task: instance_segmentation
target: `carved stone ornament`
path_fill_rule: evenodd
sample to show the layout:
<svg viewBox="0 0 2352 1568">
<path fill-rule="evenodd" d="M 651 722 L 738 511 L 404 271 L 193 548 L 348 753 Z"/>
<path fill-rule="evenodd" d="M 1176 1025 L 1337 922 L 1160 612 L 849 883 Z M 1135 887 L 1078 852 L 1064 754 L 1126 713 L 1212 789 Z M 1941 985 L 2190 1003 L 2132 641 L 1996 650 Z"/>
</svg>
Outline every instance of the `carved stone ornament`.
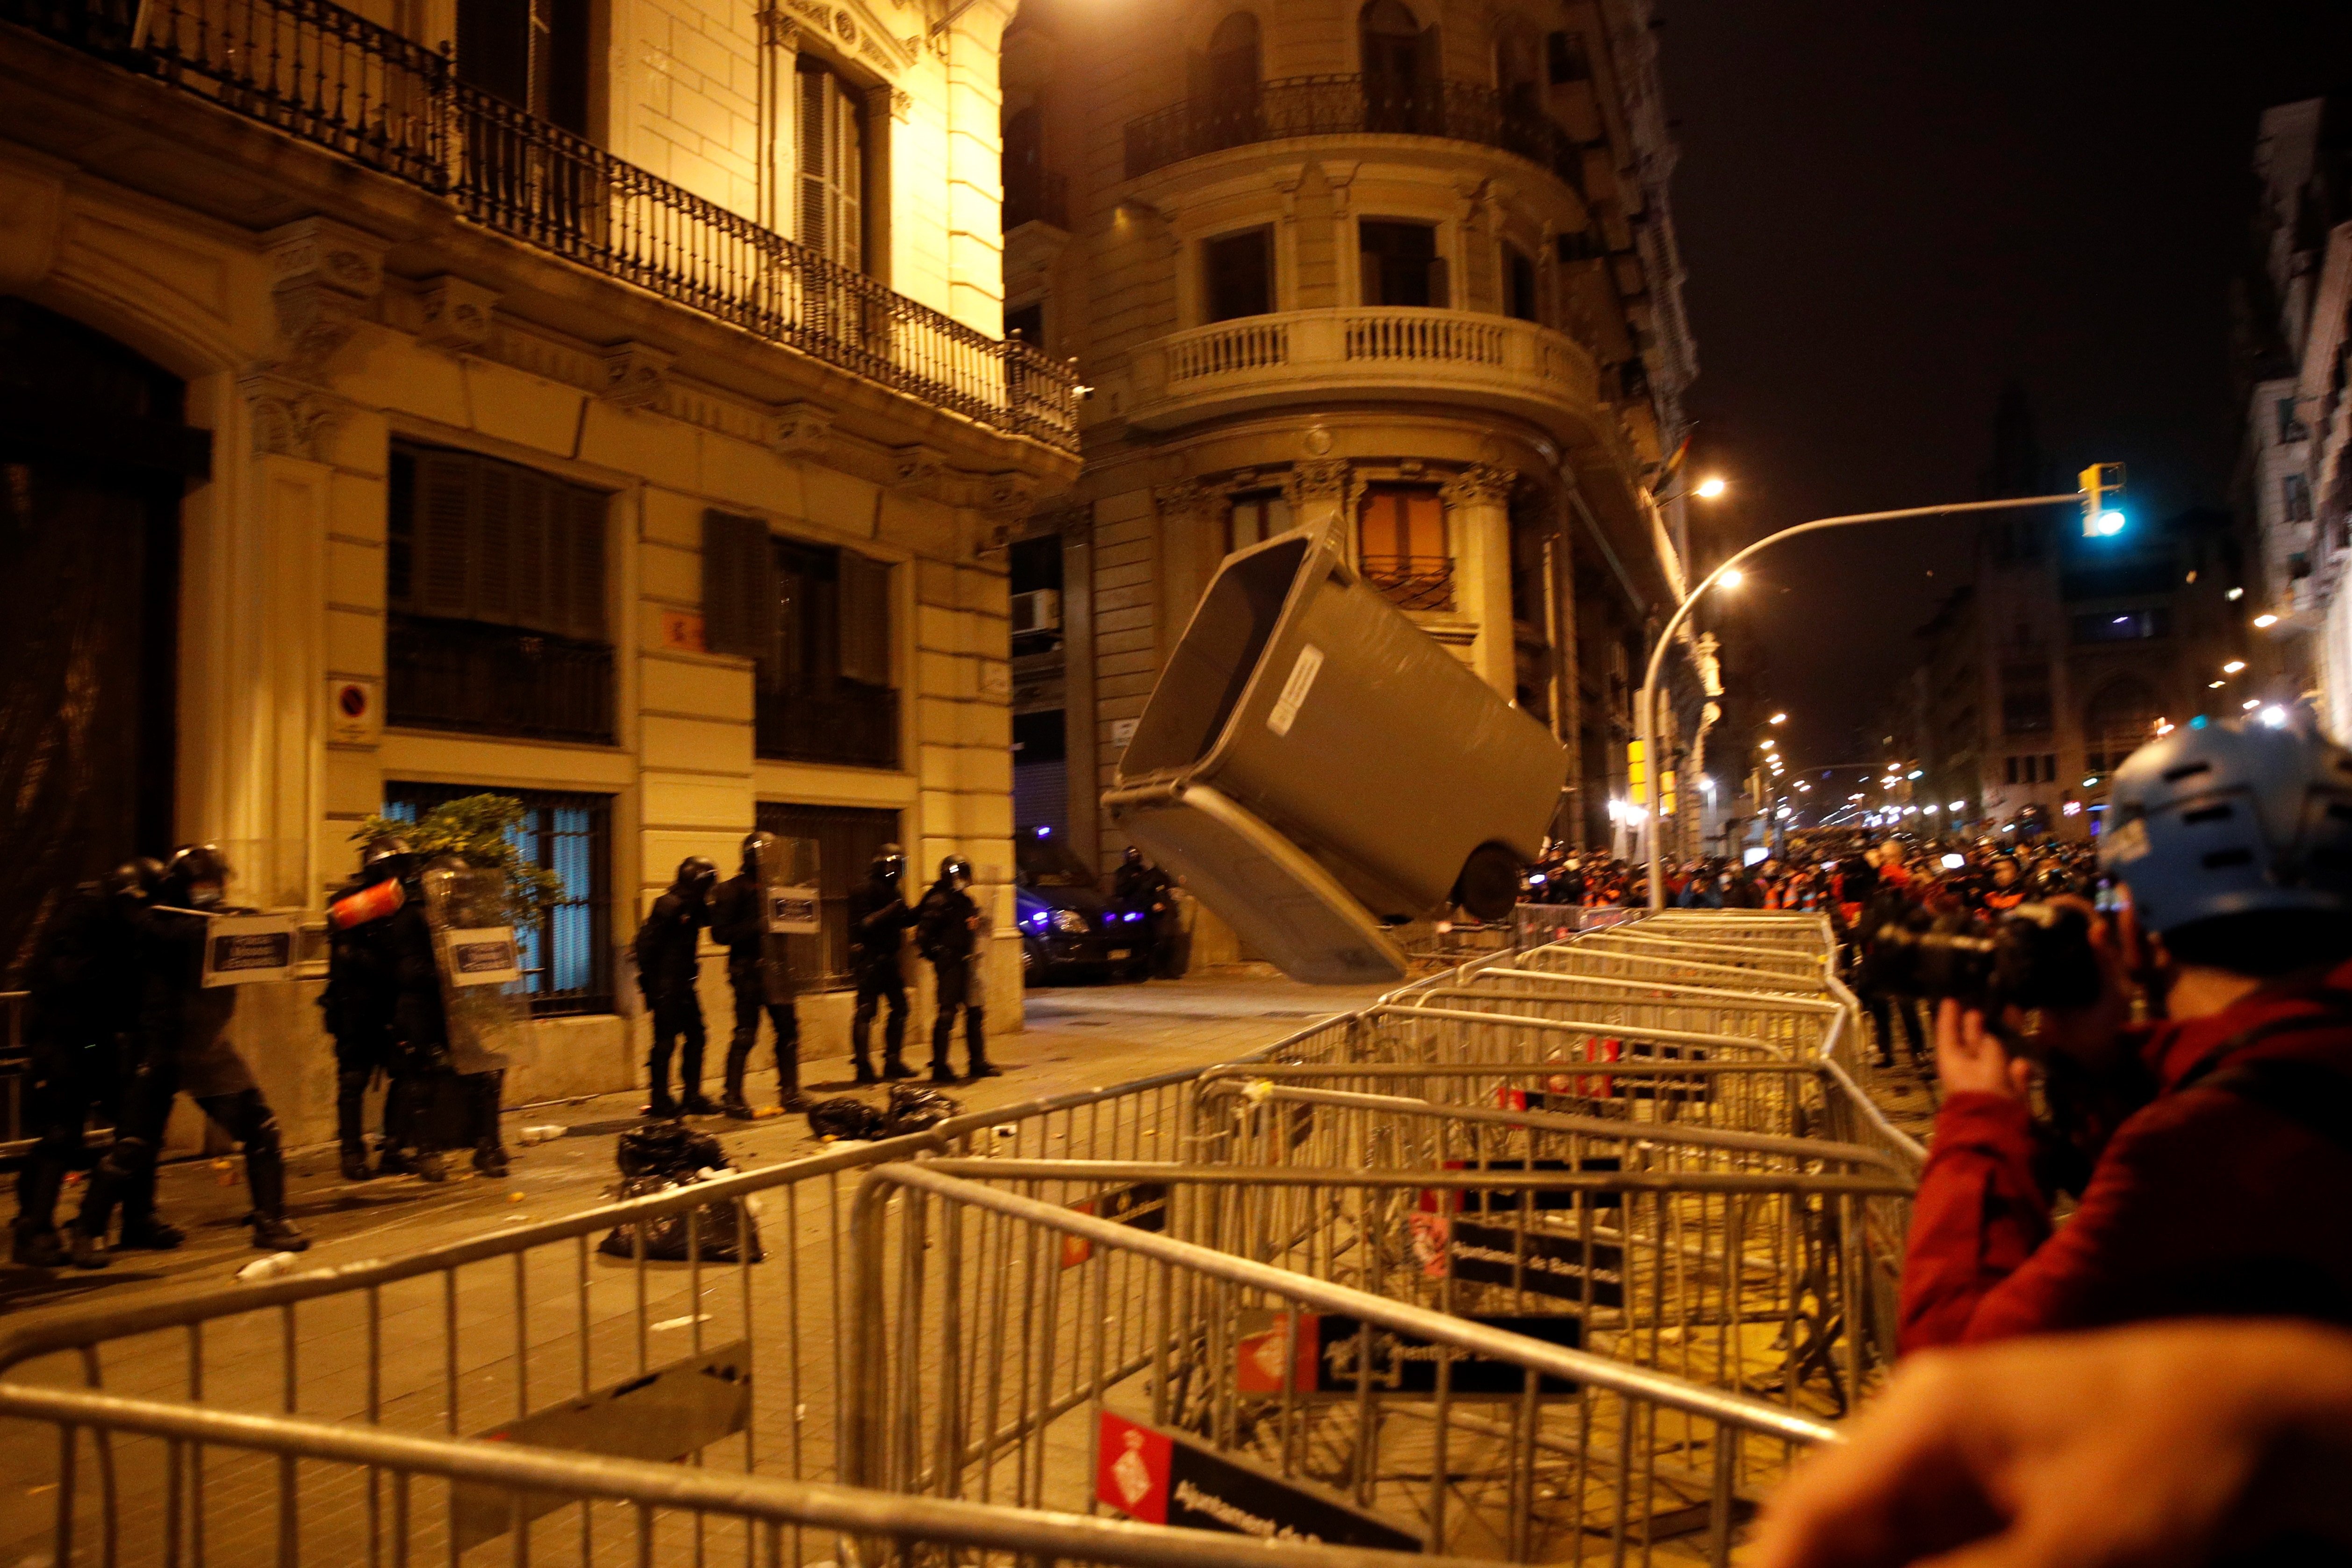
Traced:
<svg viewBox="0 0 2352 1568">
<path fill-rule="evenodd" d="M 830 439 L 833 417 L 831 412 L 816 404 L 803 402 L 787 404 L 775 411 L 769 440 L 770 449 L 782 455 L 805 455 L 821 451 Z"/>
<path fill-rule="evenodd" d="M 935 449 L 918 444 L 893 448 L 891 455 L 894 484 L 902 488 L 920 487 L 935 482 L 944 471 L 946 465 L 944 455 Z"/>
<path fill-rule="evenodd" d="M 802 31 L 800 24 L 772 5 L 759 11 L 755 16 L 761 30 L 761 40 L 764 46 L 798 52 Z"/>
<path fill-rule="evenodd" d="M 604 353 L 605 380 L 601 395 L 620 407 L 635 410 L 652 407 L 662 396 L 673 355 L 646 344 L 631 341 L 615 346 Z"/>
<path fill-rule="evenodd" d="M 488 342 L 495 322 L 495 308 L 499 297 L 497 292 L 446 274 L 428 282 L 422 294 L 425 323 L 418 337 L 431 347 L 456 353 L 478 352 Z"/>
<path fill-rule="evenodd" d="M 889 97 L 889 106 L 892 118 L 899 123 L 908 123 L 911 120 L 914 100 L 912 94 L 902 89 L 892 89 Z"/>
<path fill-rule="evenodd" d="M 1477 464 L 1465 470 L 1445 485 L 1440 494 L 1448 507 L 1507 505 L 1518 477 L 1517 471 L 1486 464 Z"/>
<path fill-rule="evenodd" d="M 310 217 L 280 227 L 264 235 L 264 246 L 273 277 L 273 303 L 279 332 L 275 365 L 286 373 L 305 381 L 321 382 L 382 287 L 383 240 L 328 218 Z"/>
<path fill-rule="evenodd" d="M 1019 521 L 1026 517 L 1037 496 L 1039 486 L 1032 476 L 1015 472 L 1001 472 L 987 476 L 984 498 L 984 510 L 992 517 L 1008 521 Z"/>
<path fill-rule="evenodd" d="M 327 461 L 329 445 L 345 416 L 342 402 L 271 368 L 241 376 L 238 385 L 250 404 L 256 456 L 278 455 L 312 461 Z"/>
<path fill-rule="evenodd" d="M 1199 519 L 1209 514 L 1219 498 L 1216 493 L 1196 481 L 1188 479 L 1172 485 L 1154 487 L 1153 494 L 1155 504 L 1161 517 L 1172 520 L 1182 518 Z"/>
<path fill-rule="evenodd" d="M 1351 466 L 1346 460 L 1319 460 L 1296 465 L 1285 487 L 1286 498 L 1295 510 L 1311 503 L 1345 504 L 1349 497 L 1352 481 Z"/>
</svg>

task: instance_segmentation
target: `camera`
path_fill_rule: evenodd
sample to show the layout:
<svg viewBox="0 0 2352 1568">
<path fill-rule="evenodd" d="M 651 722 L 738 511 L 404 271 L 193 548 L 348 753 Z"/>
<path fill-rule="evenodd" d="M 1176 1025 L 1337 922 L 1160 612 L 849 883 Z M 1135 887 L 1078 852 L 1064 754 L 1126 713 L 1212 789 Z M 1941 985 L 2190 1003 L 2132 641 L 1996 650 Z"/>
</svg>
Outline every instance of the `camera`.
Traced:
<svg viewBox="0 0 2352 1568">
<path fill-rule="evenodd" d="M 1887 921 L 1866 937 L 1860 977 L 1864 989 L 1935 1000 L 1950 998 L 1990 1013 L 2007 1008 L 2084 1008 L 2099 998 L 2102 978 L 2086 917 L 2080 910 L 2044 904 L 2025 904 L 1995 917 L 1916 913 L 1913 918 Z"/>
</svg>

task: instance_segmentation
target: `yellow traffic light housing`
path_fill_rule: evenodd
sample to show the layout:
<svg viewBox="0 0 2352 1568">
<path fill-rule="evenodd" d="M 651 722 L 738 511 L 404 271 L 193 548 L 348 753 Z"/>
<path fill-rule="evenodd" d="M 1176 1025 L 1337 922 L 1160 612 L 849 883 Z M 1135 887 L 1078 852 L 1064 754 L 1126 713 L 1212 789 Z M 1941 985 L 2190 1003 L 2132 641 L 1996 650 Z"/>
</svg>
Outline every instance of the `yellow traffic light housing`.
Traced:
<svg viewBox="0 0 2352 1568">
<path fill-rule="evenodd" d="M 2119 507 L 2126 484 L 2126 471 L 2123 464 L 2103 464 L 2085 468 L 2078 477 L 2085 538 L 2110 538 L 2123 532 L 2128 519 Z"/>
</svg>

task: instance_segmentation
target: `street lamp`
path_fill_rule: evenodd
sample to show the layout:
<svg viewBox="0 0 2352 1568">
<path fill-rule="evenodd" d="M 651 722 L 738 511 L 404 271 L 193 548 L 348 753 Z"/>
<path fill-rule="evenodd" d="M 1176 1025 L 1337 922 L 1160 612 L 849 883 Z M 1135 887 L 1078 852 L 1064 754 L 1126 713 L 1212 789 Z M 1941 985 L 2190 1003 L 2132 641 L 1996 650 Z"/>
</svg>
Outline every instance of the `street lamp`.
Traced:
<svg viewBox="0 0 2352 1568">
<path fill-rule="evenodd" d="M 1720 476 L 1709 476 L 1702 481 L 1696 486 L 1694 494 L 1700 498 L 1711 500 L 1720 498 L 1727 491 L 1727 482 Z"/>
<path fill-rule="evenodd" d="M 1722 587 L 1727 590 L 1736 590 L 1744 584 L 1745 573 L 1736 569 L 1719 570 L 1717 576 L 1717 580 Z"/>
<path fill-rule="evenodd" d="M 1818 518 L 1780 530 L 1743 548 L 1713 570 L 1683 598 L 1662 628 L 1651 652 L 1639 696 L 1639 721 L 1645 758 L 1654 758 L 1657 754 L 1657 686 L 1666 652 L 1700 597 L 1720 581 L 1735 579 L 1742 562 L 1771 545 L 1811 533 L 1868 523 L 1921 517 L 1971 516 L 1986 512 L 2080 503 L 2080 494 L 2066 494 L 1891 510 Z M 1663 845 L 1654 813 L 1644 823 L 1649 867 L 1649 905 L 1654 911 L 1664 909 Z"/>
</svg>

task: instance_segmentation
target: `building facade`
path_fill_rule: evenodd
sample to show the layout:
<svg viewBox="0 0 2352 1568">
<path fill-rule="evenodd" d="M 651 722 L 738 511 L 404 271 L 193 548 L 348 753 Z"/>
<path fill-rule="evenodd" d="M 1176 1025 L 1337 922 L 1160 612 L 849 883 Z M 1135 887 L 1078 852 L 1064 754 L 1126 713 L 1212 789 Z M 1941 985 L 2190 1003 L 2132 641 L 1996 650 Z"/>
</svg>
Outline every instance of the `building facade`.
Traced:
<svg viewBox="0 0 2352 1568">
<path fill-rule="evenodd" d="M 1574 759 L 1554 833 L 1580 844 L 1627 843 L 1627 743 L 1647 637 L 1684 588 L 1680 506 L 1650 491 L 1682 433 L 1681 395 L 1696 371 L 1666 188 L 1673 165 L 1646 5 L 1629 0 L 1027 0 L 1006 40 L 1007 326 L 1081 368 L 1085 471 L 1074 492 L 1037 513 L 1014 553 L 1017 815 L 1105 864 L 1120 852 L 1096 806 L 1166 655 L 1225 554 L 1292 528 L 1329 529 L 1391 598 L 1498 691 L 1554 727 Z M 1696 643 L 1680 657 L 1669 735 L 1696 736 L 1709 699 Z M 1695 809 L 1669 824 L 1696 845 Z"/>
<path fill-rule="evenodd" d="M 959 851 L 999 890 L 1012 875 L 1006 531 L 1078 470 L 1068 371 L 1003 336 L 999 45 L 1010 5 L 794 0 L 760 11 L 680 0 L 381 0 L 351 11 L 313 0 L 165 0 L 142 6 L 0 5 L 0 455 L 8 480 L 0 538 L 0 768 L 9 770 L 0 966 L 20 967 L 56 891 L 128 855 L 205 838 L 228 847 L 247 904 L 315 913 L 354 864 L 354 825 L 486 789 L 525 800 L 527 852 L 561 873 L 564 898 L 525 939 L 536 1044 L 509 1077 L 510 1101 L 637 1083 L 644 1040 L 625 952 L 642 910 L 688 853 L 732 864 L 754 823 L 821 843 L 835 970 L 844 966 L 840 896 L 881 841 L 907 843 L 919 875 Z M 330 1130 L 333 1076 L 310 981 L 247 988 L 238 1036 L 297 1141 Z M 842 1055 L 845 998 L 803 1003 L 807 1056 Z M 1017 1019 L 1017 944 L 997 943 L 996 1012 Z M 730 1017 L 716 955 L 704 972 L 717 1051 Z"/>
<path fill-rule="evenodd" d="M 2344 391 L 2347 356 L 2352 350 L 2352 112 L 2341 99 L 2315 99 L 2275 107 L 2263 116 L 2252 163 L 2260 200 L 2237 317 L 2240 386 L 2247 409 L 2235 503 L 2250 545 L 2249 613 L 2278 617 L 2257 645 L 2257 663 L 2273 697 L 2305 703 L 2330 735 L 2352 735 L 2352 607 L 2341 591 L 2347 547 L 2352 547 L 2352 403 Z"/>
</svg>

